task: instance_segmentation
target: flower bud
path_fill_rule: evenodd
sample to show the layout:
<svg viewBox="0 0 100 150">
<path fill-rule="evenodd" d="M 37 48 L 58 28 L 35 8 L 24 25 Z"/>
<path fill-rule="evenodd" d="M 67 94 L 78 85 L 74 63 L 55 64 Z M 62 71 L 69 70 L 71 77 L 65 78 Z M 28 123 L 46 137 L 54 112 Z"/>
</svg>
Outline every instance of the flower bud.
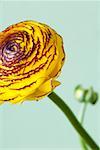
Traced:
<svg viewBox="0 0 100 150">
<path fill-rule="evenodd" d="M 75 89 L 74 93 L 75 97 L 79 102 L 83 102 L 84 100 L 85 95 L 85 91 L 83 87 L 80 85 L 78 85 Z"/>
<path fill-rule="evenodd" d="M 90 89 L 85 89 L 80 85 L 78 85 L 75 89 L 74 94 L 76 99 L 80 102 L 88 103 L 95 104 L 98 100 L 98 95 L 93 89 L 93 87 L 88 88 Z"/>
</svg>

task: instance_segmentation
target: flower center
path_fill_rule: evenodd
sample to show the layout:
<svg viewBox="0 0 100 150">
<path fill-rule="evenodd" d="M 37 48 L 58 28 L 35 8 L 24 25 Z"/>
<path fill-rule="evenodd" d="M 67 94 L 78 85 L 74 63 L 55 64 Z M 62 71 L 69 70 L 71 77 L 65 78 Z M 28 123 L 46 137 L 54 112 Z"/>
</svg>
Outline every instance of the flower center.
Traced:
<svg viewBox="0 0 100 150">
<path fill-rule="evenodd" d="M 4 52 L 9 59 L 12 58 L 14 58 L 18 50 L 18 45 L 15 43 L 11 43 L 13 44 L 8 44 L 6 47 L 5 45 Z"/>
</svg>

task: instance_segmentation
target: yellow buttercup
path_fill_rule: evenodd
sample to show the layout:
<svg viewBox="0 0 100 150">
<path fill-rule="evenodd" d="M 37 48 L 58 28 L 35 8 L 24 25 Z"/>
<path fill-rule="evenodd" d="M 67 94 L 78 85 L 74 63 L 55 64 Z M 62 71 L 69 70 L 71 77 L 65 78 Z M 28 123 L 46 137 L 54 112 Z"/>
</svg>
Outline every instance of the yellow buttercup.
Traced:
<svg viewBox="0 0 100 150">
<path fill-rule="evenodd" d="M 60 72 L 64 62 L 65 56 L 64 50 L 63 47 L 63 42 L 61 36 L 56 33 L 53 29 L 48 26 L 44 24 L 33 21 L 25 21 L 13 25 L 9 27 L 0 33 L 0 104 L 4 103 L 4 102 L 8 101 L 12 103 L 22 102 L 26 100 L 38 100 L 51 93 L 54 88 L 60 84 L 60 82 L 55 80 L 56 79 Z"/>
</svg>

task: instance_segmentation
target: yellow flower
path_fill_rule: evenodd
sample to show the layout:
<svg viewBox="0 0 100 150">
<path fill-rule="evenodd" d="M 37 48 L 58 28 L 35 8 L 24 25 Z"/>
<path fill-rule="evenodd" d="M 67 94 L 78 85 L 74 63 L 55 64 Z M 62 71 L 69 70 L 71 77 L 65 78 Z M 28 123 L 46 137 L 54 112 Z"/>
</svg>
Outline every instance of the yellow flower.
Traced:
<svg viewBox="0 0 100 150">
<path fill-rule="evenodd" d="M 12 103 L 22 102 L 26 100 L 38 100 L 51 93 L 54 88 L 60 84 L 60 82 L 55 80 L 56 79 L 60 72 L 64 62 L 65 56 L 65 55 L 63 47 L 63 42 L 61 36 L 56 33 L 53 29 L 48 26 L 44 24 L 33 21 L 26 21 L 15 24 L 9 27 L 0 33 L 0 102 L 1 104 L 7 101 L 11 102 Z"/>
</svg>

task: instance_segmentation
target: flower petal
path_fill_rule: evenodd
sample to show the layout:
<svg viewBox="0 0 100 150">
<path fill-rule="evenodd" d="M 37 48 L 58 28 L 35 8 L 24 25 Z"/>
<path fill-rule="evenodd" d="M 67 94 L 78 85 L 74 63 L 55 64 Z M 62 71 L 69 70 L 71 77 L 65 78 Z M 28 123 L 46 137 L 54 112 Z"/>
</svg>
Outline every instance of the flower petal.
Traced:
<svg viewBox="0 0 100 150">
<path fill-rule="evenodd" d="M 3 101 L 0 101 L 0 105 L 4 103 Z"/>
<path fill-rule="evenodd" d="M 58 77 L 60 73 L 65 60 L 65 54 L 63 46 L 63 42 L 61 36 L 57 34 L 56 36 L 57 38 L 56 37 L 57 43 L 57 49 L 59 53 L 59 55 L 58 59 L 59 57 L 58 61 L 50 75 L 51 78 L 55 77 L 56 79 Z"/>
<path fill-rule="evenodd" d="M 32 100 L 37 100 L 41 99 L 46 96 L 50 94 L 53 90 L 54 88 L 60 85 L 60 82 L 53 79 L 50 79 L 47 81 L 42 85 L 32 94 L 27 97 L 27 99 Z"/>
</svg>

